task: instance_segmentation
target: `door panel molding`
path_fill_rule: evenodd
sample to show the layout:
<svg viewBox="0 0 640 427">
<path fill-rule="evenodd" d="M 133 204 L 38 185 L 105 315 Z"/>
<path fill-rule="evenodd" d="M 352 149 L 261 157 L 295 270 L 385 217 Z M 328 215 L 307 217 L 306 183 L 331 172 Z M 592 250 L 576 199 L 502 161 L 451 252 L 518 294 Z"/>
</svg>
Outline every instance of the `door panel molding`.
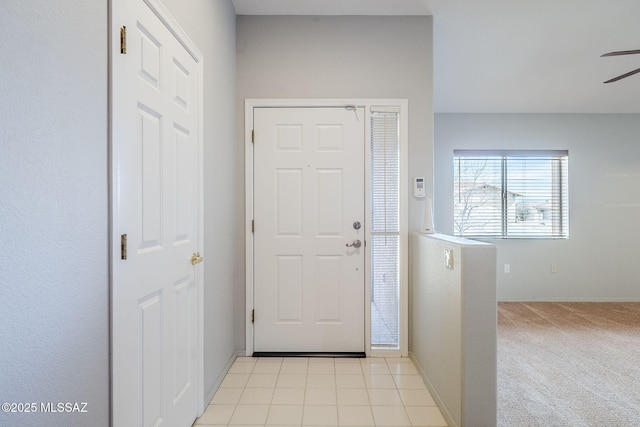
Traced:
<svg viewBox="0 0 640 427">
<path fill-rule="evenodd" d="M 203 55 L 159 0 L 112 0 L 110 11 L 110 149 L 111 187 L 110 232 L 113 239 L 110 260 L 111 277 L 110 284 L 110 341 L 111 417 L 114 424 L 118 423 L 117 402 L 123 402 L 117 391 L 133 389 L 131 365 L 124 363 L 118 348 L 132 348 L 118 331 L 134 327 L 121 314 L 126 289 L 136 284 L 164 280 L 137 275 L 132 268 L 138 256 L 153 257 L 165 250 L 191 252 L 191 244 L 202 256 L 204 239 L 203 217 L 203 102 L 201 91 L 203 84 Z M 195 342 L 187 364 L 171 366 L 171 371 L 160 367 L 156 360 L 144 369 L 155 371 L 162 368 L 164 377 L 172 378 L 162 402 L 178 402 L 189 388 L 189 397 L 195 395 L 195 402 L 189 398 L 190 408 L 196 407 L 196 417 L 204 412 L 203 294 L 204 272 L 202 267 L 193 268 L 189 266 L 161 291 L 151 290 L 135 304 L 139 313 L 147 319 L 145 327 L 174 319 L 176 331 L 181 331 L 173 341 L 174 347 Z M 145 189 L 136 171 L 139 166 L 127 152 L 135 138 L 130 135 L 137 125 L 142 127 L 144 155 L 147 159 L 154 157 L 157 164 L 145 163 L 147 174 L 163 175 L 160 169 L 179 178 L 174 182 L 164 182 Z M 140 225 L 130 218 L 136 203 L 142 204 L 147 213 L 168 208 L 167 201 L 180 205 L 187 196 L 175 186 L 188 184 L 194 203 L 191 211 L 177 209 L 173 212 L 175 233 L 171 235 L 162 229 L 162 217 L 151 215 Z M 149 333 L 139 347 L 148 353 L 168 348 L 165 342 Z M 147 408 L 148 416 L 163 422 L 171 422 L 158 400 Z M 149 196 L 133 203 L 126 200 L 128 187 L 142 187 Z M 174 105 L 170 107 L 164 98 L 160 99 L 163 79 L 170 79 Z M 129 260 L 121 260 L 121 233 L 129 233 Z M 161 103 L 176 121 L 163 123 L 162 110 L 154 111 L 150 106 Z M 128 48 L 126 54 L 120 52 L 122 27 L 127 28 Z M 154 39 L 146 24 L 160 30 L 166 46 L 159 47 L 160 39 Z M 172 319 L 166 319 L 160 308 L 170 302 Z M 139 61 L 136 72 L 133 63 L 140 50 L 144 50 L 144 61 Z M 183 174 L 178 174 L 185 164 L 192 166 Z M 130 102 L 134 99 L 144 98 L 144 102 Z M 168 52 L 174 61 L 168 63 Z M 158 196 L 161 191 L 167 196 L 163 198 Z M 156 143 L 163 140 L 163 148 Z M 159 48 L 166 50 L 160 55 Z"/>
<path fill-rule="evenodd" d="M 254 211 L 257 227 L 254 232 L 254 308 L 257 315 L 254 325 L 254 351 L 325 352 L 364 352 L 364 319 L 365 258 L 364 249 L 347 248 L 345 244 L 363 236 L 365 229 L 356 230 L 351 226 L 355 220 L 365 222 L 364 162 L 365 142 L 364 108 L 358 107 L 357 114 L 343 107 L 317 108 L 254 108 Z M 288 310 L 301 313 L 298 321 L 291 321 Z M 298 287 L 291 296 L 301 295 L 289 301 L 288 291 L 293 287 Z M 338 131 L 326 132 L 326 124 L 330 124 Z M 292 256 L 297 256 L 297 262 L 284 261 Z"/>
<path fill-rule="evenodd" d="M 372 109 L 382 106 L 390 106 L 402 112 L 401 125 L 403 142 L 401 153 L 401 254 L 401 279 L 400 300 L 401 310 L 400 333 L 400 350 L 387 352 L 383 355 L 396 356 L 408 356 L 408 254 L 407 209 L 409 178 L 407 174 L 408 169 L 407 140 L 407 121 L 408 103 L 406 99 L 357 99 L 347 98 L 343 99 L 245 99 L 245 130 L 244 134 L 245 146 L 245 258 L 246 291 L 245 300 L 245 355 L 250 356 L 254 353 L 254 330 L 253 326 L 254 290 L 254 237 L 252 229 L 261 226 L 254 222 L 254 143 L 254 108 L 317 108 L 336 107 L 341 108 L 357 106 L 365 109 L 365 120 L 369 119 Z M 371 331 L 370 282 L 370 250 L 368 245 L 365 249 L 365 308 L 365 352 L 367 356 L 383 354 L 371 351 L 370 335 Z M 370 138 L 370 125 L 365 123 L 365 217 L 370 219 L 370 148 L 368 142 Z M 322 131 L 330 134 L 334 129 L 328 128 Z M 335 147 L 322 147 L 330 151 Z M 366 240 L 371 240 L 367 230 Z"/>
</svg>

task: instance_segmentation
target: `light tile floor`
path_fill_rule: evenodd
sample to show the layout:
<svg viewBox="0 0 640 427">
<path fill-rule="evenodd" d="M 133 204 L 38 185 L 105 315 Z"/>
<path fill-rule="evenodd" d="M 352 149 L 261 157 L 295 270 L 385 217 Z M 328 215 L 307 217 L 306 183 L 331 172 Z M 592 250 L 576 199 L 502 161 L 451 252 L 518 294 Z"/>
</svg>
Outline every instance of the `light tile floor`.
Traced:
<svg viewBox="0 0 640 427">
<path fill-rule="evenodd" d="M 447 425 L 411 360 L 406 358 L 368 358 L 364 359 L 330 358 L 246 358 L 240 357 L 234 363 L 202 417 L 197 420 L 193 426 L 269 426 L 421 426 L 442 427 Z"/>
</svg>

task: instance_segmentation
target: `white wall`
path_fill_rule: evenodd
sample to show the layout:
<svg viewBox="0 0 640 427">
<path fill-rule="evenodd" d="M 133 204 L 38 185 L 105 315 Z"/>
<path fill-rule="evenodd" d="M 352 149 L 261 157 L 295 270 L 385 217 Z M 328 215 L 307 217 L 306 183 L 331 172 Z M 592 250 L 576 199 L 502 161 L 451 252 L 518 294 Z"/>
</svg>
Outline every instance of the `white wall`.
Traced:
<svg viewBox="0 0 640 427">
<path fill-rule="evenodd" d="M 204 217 L 205 251 L 204 316 L 205 330 L 204 334 L 205 366 L 204 379 L 205 397 L 210 397 L 222 380 L 226 365 L 235 354 L 234 323 L 234 289 L 245 284 L 238 282 L 235 270 L 240 261 L 235 258 L 237 247 L 242 242 L 234 233 L 244 213 L 238 210 L 235 200 L 243 194 L 243 188 L 234 182 L 237 173 L 235 160 L 238 155 L 235 143 L 235 81 L 236 77 L 235 44 L 235 11 L 230 0 L 215 1 L 207 0 L 189 0 L 187 7 L 184 0 L 164 0 L 164 3 L 185 31 L 196 44 L 204 57 Z"/>
<path fill-rule="evenodd" d="M 432 95 L 432 18 L 426 16 L 402 17 L 324 16 L 320 17 L 282 16 L 237 16 L 237 123 L 238 147 L 243 147 L 244 123 L 244 100 L 251 98 L 316 98 L 405 98 L 409 100 L 409 169 L 406 179 L 416 175 L 432 177 L 433 120 Z M 237 292 L 236 346 L 243 349 L 245 332 L 244 284 Z M 409 203 L 409 229 L 418 229 L 422 225 L 424 201 L 418 201 L 411 196 Z M 236 161 L 239 173 L 236 178 L 239 190 L 237 204 L 244 210 L 244 152 L 240 149 Z M 244 241 L 245 228 L 243 223 L 236 229 L 238 237 Z M 237 255 L 238 259 L 244 259 L 244 246 Z M 428 197 L 431 197 L 431 188 L 428 184 Z"/>
<path fill-rule="evenodd" d="M 99 427 L 109 425 L 109 244 L 108 83 L 107 42 L 108 2 L 4 0 L 0 3 L 0 30 L 3 59 L 0 76 L 0 234 L 0 402 L 87 402 L 88 414 L 0 414 L 0 425 L 50 426 L 54 425 Z M 205 393 L 212 394 L 226 365 L 235 352 L 233 317 L 235 221 L 241 214 L 235 211 L 237 186 L 229 185 L 235 177 L 235 14 L 231 1 L 165 0 L 167 6 L 204 54 L 205 228 Z"/>
<path fill-rule="evenodd" d="M 86 414 L 0 413 L 1 426 L 108 426 L 109 420 L 109 307 L 107 50 L 107 2 L 4 0 L 0 4 L 0 28 L 2 61 L 0 75 L 0 402 L 88 402 Z"/>
<path fill-rule="evenodd" d="M 414 231 L 411 236 L 412 284 L 410 321 L 414 326 L 410 335 L 412 350 L 411 356 L 449 425 L 454 426 L 496 426 L 497 384 L 497 352 L 496 343 L 497 323 L 496 300 L 496 246 L 440 234 L 424 234 Z M 451 266 L 446 267 L 444 253 L 451 250 Z"/>
<path fill-rule="evenodd" d="M 638 224 L 640 213 L 640 115 L 586 114 L 437 114 L 435 120 L 435 221 L 438 232 L 453 233 L 453 150 L 469 148 L 509 149 L 569 149 L 570 238 L 566 240 L 495 240 L 490 242 L 498 245 L 498 300 L 592 300 L 596 301 L 619 300 L 640 300 L 640 288 L 637 281 L 640 276 L 640 252 Z M 510 264 L 511 274 L 503 273 L 505 263 Z M 557 273 L 552 274 L 549 267 L 554 262 L 557 266 Z"/>
</svg>

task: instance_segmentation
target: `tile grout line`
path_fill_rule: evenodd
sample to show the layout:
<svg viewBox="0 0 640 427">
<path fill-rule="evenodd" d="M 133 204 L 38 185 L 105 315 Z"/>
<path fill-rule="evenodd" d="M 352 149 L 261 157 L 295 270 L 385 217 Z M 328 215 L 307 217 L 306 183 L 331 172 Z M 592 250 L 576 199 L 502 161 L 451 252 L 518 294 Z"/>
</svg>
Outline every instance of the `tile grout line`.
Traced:
<svg viewBox="0 0 640 427">
<path fill-rule="evenodd" d="M 380 361 L 367 361 L 367 363 L 383 363 L 387 372 L 376 372 L 372 368 L 366 374 L 362 360 L 358 363 L 359 369 L 359 374 L 355 374 L 350 370 L 346 370 L 346 372 L 338 373 L 336 368 L 337 364 L 333 359 L 331 363 L 333 371 L 331 376 L 333 380 L 333 386 L 329 388 L 334 391 L 337 425 L 341 425 L 341 418 L 339 408 L 342 406 L 368 406 L 368 414 L 375 425 L 375 416 L 373 410 L 372 391 L 376 389 L 374 384 L 365 382 L 363 389 L 364 390 L 368 405 L 339 405 L 338 390 L 348 390 L 351 388 L 338 388 L 338 379 L 339 375 L 360 375 L 365 377 L 373 375 L 390 375 L 393 388 L 388 388 L 382 387 L 381 390 L 394 390 L 403 409 L 405 416 L 409 416 L 408 408 L 406 398 L 401 391 L 399 379 L 406 375 L 417 375 L 413 373 L 400 372 L 397 365 L 393 371 L 391 366 L 404 361 L 391 362 L 388 358 L 380 358 Z M 278 362 L 277 371 L 274 371 L 275 379 L 269 400 L 267 413 L 263 425 L 268 426 L 269 418 L 272 412 L 278 384 L 281 376 L 287 374 L 283 371 L 284 359 Z M 248 387 L 252 375 L 262 373 L 255 370 L 260 360 L 259 358 L 247 372 L 247 378 L 241 390 L 240 394 L 229 419 L 228 426 L 232 426 L 232 419 L 236 414 L 241 403 L 242 398 L 247 390 L 257 387 Z M 310 375 L 327 375 L 319 370 L 321 372 L 310 372 L 309 367 L 313 365 L 310 361 L 305 361 L 306 371 L 304 387 L 300 389 L 304 391 L 302 402 L 302 421 L 304 424 L 304 418 L 309 401 L 308 402 L 309 381 Z M 417 407 L 432 407 L 426 401 L 424 405 L 417 405 Z M 407 391 L 414 390 L 413 386 L 405 390 Z M 378 405 L 376 406 L 386 407 L 387 405 Z M 288 402 L 282 405 L 289 406 Z M 265 373 L 270 373 L 267 368 Z M 423 388 L 417 388 L 415 390 L 420 390 Z M 391 407 L 399 405 L 389 405 Z M 293 406 L 298 406 L 292 403 Z"/>
</svg>

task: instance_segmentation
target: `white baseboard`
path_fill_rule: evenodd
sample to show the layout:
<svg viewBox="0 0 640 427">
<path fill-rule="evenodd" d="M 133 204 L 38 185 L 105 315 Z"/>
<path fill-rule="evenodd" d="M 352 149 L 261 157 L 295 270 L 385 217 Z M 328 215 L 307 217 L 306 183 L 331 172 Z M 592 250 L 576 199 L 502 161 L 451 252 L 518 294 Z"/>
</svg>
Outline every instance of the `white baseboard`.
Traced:
<svg viewBox="0 0 640 427">
<path fill-rule="evenodd" d="M 222 371 L 206 396 L 204 402 L 205 402 L 204 409 L 209 405 L 224 379 L 234 362 L 235 362 L 236 358 L 243 355 L 243 351 L 239 350 L 235 350 L 230 357 Z"/>
<path fill-rule="evenodd" d="M 415 356 L 413 352 L 409 351 L 409 357 L 412 361 L 424 381 L 426 386 L 435 402 L 438 408 L 445 419 L 449 427 L 459 427 L 455 422 L 452 416 L 444 404 L 442 399 L 433 385 L 427 376 L 424 370 Z"/>
</svg>

